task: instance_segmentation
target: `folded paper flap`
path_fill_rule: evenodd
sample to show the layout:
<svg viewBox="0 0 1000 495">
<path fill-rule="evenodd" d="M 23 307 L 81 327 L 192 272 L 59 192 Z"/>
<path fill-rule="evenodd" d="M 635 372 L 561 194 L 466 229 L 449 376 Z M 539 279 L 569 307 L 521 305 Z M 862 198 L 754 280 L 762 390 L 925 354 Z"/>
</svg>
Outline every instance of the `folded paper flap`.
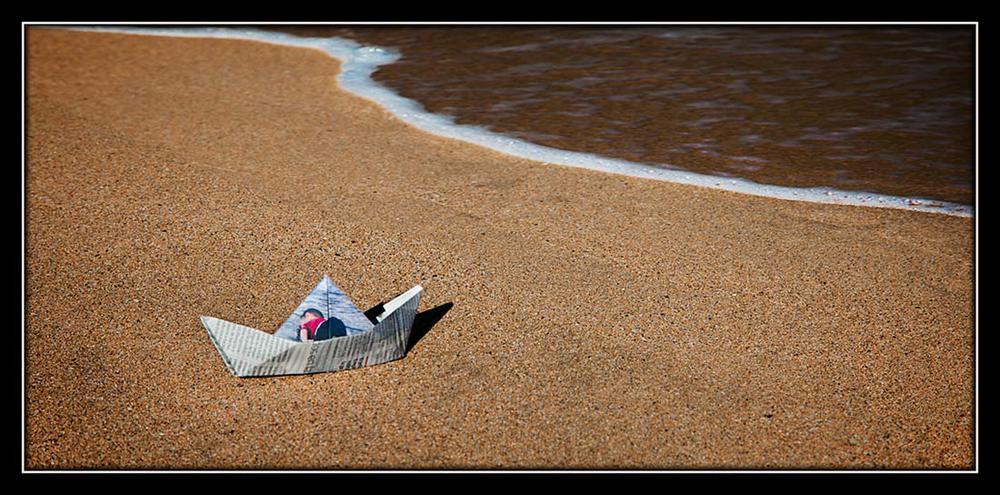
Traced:
<svg viewBox="0 0 1000 495">
<path fill-rule="evenodd" d="M 202 323 L 214 336 L 218 336 L 225 331 L 237 331 L 252 336 L 252 338 L 264 341 L 272 340 L 283 343 L 280 345 L 293 346 L 301 343 L 295 342 L 290 342 L 275 335 L 261 330 L 209 316 L 201 316 Z"/>
<path fill-rule="evenodd" d="M 303 313 L 309 309 L 316 309 L 323 313 L 323 318 L 335 318 L 344 323 L 348 335 L 362 333 L 371 329 L 373 325 L 364 314 L 350 299 L 347 295 L 334 284 L 328 277 L 324 277 L 274 334 L 282 338 L 297 340 L 299 324 Z"/>
<path fill-rule="evenodd" d="M 414 298 L 419 298 L 419 296 L 423 290 L 422 286 L 416 284 L 416 286 L 401 294 L 390 301 L 383 304 L 382 307 L 383 311 L 379 314 L 375 316 L 377 322 L 382 322 L 387 317 Z"/>
<path fill-rule="evenodd" d="M 263 331 L 212 317 L 202 316 L 201 320 L 215 346 L 221 355 L 226 366 L 236 375 L 245 376 L 251 369 L 269 361 L 295 347 L 306 345 L 280 338 Z"/>
</svg>

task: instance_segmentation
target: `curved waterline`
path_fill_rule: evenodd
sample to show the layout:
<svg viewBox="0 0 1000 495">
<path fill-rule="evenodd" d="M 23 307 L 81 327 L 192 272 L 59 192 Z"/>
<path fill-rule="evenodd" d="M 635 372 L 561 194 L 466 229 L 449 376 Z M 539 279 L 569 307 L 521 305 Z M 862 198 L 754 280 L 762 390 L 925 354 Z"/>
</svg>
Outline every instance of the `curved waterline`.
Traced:
<svg viewBox="0 0 1000 495">
<path fill-rule="evenodd" d="M 351 93 L 373 101 L 407 123 L 432 134 L 464 141 L 517 157 L 545 163 L 582 168 L 630 176 L 704 187 L 780 199 L 831 204 L 894 208 L 967 217 L 973 214 L 972 206 L 922 198 L 903 197 L 822 187 L 803 188 L 763 184 L 740 178 L 714 176 L 677 169 L 670 169 L 580 152 L 556 149 L 501 135 L 479 126 L 456 124 L 451 117 L 427 112 L 420 103 L 402 96 L 375 82 L 371 76 L 379 66 L 394 63 L 401 55 L 393 50 L 361 45 L 349 39 L 300 37 L 289 34 L 247 29 L 190 27 L 181 28 L 100 26 L 88 27 L 74 26 L 68 28 L 76 30 L 175 37 L 218 38 L 256 41 L 285 46 L 318 49 L 341 62 L 341 70 L 337 80 L 341 87 Z"/>
</svg>

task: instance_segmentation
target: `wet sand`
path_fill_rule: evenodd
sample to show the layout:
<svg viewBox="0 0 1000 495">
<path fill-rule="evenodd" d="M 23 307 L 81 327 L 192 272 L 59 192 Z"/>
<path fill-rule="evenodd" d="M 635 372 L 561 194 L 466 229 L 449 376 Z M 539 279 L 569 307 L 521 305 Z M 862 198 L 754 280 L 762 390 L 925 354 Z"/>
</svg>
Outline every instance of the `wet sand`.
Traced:
<svg viewBox="0 0 1000 495">
<path fill-rule="evenodd" d="M 790 202 L 536 163 L 423 133 L 335 86 L 338 64 L 320 52 L 242 41 L 179 39 L 28 29 L 27 300 L 27 468 L 36 468 L 855 468 L 970 468 L 973 460 L 973 224 L 968 218 L 896 210 Z M 425 286 L 421 310 L 453 305 L 401 361 L 346 372 L 259 379 L 231 377 L 197 318 L 203 314 L 273 331 L 325 273 L 364 309 L 419 283 Z"/>
</svg>

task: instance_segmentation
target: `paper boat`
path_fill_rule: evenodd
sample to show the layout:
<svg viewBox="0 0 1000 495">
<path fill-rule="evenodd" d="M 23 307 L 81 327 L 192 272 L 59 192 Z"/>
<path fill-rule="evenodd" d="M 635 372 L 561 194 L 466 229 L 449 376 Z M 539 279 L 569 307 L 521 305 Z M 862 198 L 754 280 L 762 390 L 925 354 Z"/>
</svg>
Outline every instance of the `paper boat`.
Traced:
<svg viewBox="0 0 1000 495">
<path fill-rule="evenodd" d="M 235 375 L 241 377 L 304 374 L 351 369 L 375 365 L 404 357 L 423 288 L 418 285 L 384 304 L 362 313 L 328 277 L 324 277 L 279 329 L 273 334 L 212 317 L 202 316 L 201 320 L 228 369 Z M 337 323 L 345 335 L 320 341 L 306 342 L 298 341 L 298 322 L 304 311 L 311 308 L 321 311 L 324 316 Z"/>
</svg>

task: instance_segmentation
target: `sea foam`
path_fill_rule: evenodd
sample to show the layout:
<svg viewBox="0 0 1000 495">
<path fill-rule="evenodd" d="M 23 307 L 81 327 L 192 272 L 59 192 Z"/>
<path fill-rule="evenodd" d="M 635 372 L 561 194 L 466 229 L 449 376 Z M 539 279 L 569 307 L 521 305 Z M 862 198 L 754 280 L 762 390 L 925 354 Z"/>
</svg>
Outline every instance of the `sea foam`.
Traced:
<svg viewBox="0 0 1000 495">
<path fill-rule="evenodd" d="M 179 27 L 72 26 L 74 30 L 177 37 L 218 38 L 256 41 L 285 46 L 317 49 L 342 62 L 338 83 L 347 91 L 375 102 L 405 122 L 427 132 L 475 144 L 517 157 L 552 164 L 582 168 L 623 175 L 711 188 L 787 200 L 834 204 L 894 208 L 969 217 L 973 215 L 973 206 L 928 199 L 893 196 L 867 192 L 847 191 L 824 187 L 801 188 L 763 184 L 740 178 L 707 175 L 678 169 L 671 169 L 591 154 L 557 149 L 498 134 L 480 126 L 455 124 L 453 117 L 427 112 L 417 101 L 406 98 L 375 82 L 371 76 L 379 66 L 396 62 L 402 54 L 390 49 L 361 45 L 350 39 L 301 37 L 283 33 L 246 29 L 206 27 Z"/>
</svg>

